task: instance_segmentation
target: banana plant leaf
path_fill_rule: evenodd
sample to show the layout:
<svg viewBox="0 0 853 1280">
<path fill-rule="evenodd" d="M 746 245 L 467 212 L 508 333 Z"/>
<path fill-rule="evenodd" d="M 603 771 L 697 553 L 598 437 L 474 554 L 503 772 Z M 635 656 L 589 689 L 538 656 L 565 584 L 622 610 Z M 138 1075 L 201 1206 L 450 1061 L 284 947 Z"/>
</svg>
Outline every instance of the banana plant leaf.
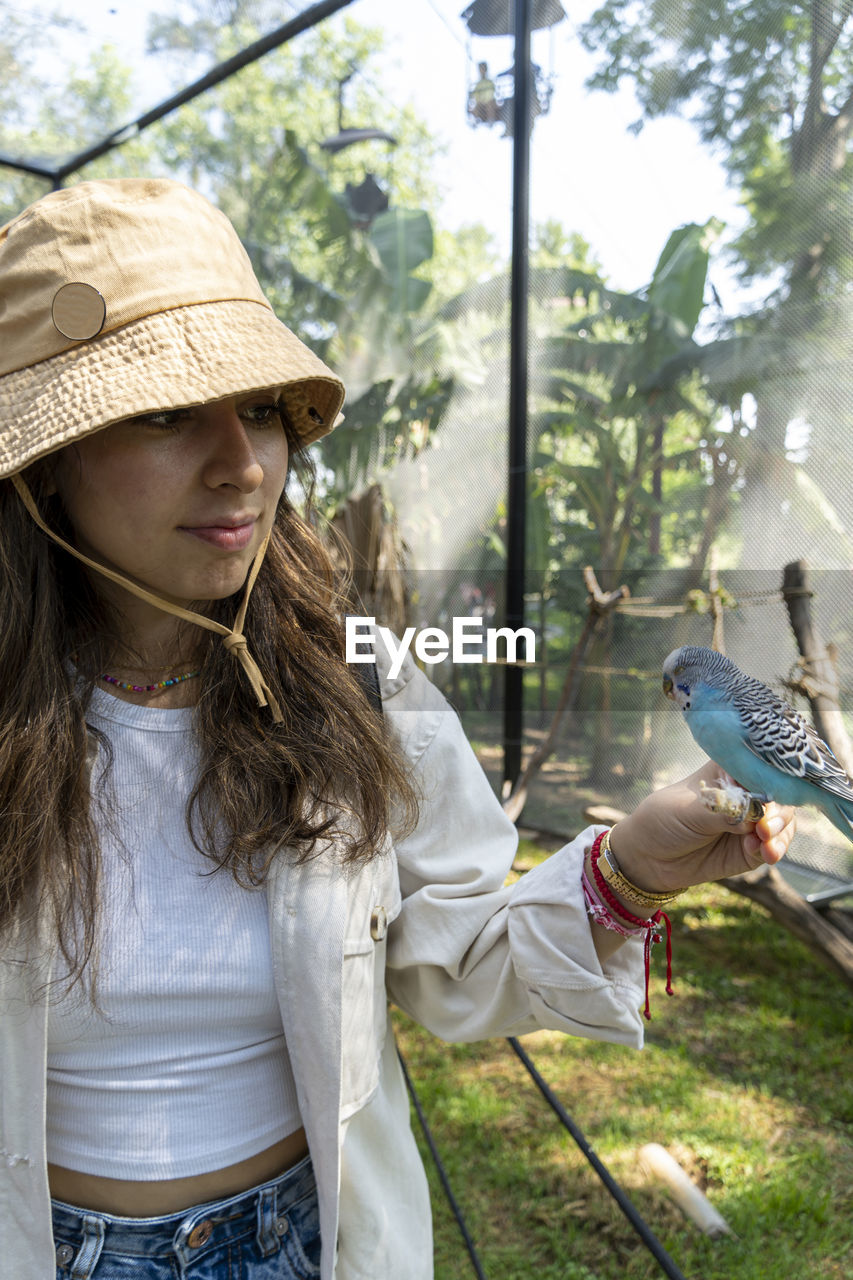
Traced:
<svg viewBox="0 0 853 1280">
<path fill-rule="evenodd" d="M 380 214 L 374 221 L 368 234 L 391 285 L 391 306 L 402 314 L 412 314 L 422 307 L 431 289 L 431 283 L 416 278 L 410 274 L 433 255 L 433 231 L 429 215 L 423 210 L 391 209 Z"/>
</svg>

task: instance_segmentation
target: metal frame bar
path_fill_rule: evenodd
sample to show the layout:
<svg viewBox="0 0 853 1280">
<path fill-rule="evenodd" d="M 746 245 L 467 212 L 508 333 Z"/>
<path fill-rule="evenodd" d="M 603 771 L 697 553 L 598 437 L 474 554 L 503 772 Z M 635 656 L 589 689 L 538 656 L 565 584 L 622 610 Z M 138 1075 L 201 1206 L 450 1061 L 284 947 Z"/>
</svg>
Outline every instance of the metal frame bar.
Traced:
<svg viewBox="0 0 853 1280">
<path fill-rule="evenodd" d="M 37 162 L 0 155 L 0 165 L 51 180 L 56 188 L 62 185 L 62 180 L 70 174 L 126 142 L 173 111 L 283 44 L 349 5 L 354 0 L 321 0 L 278 28 L 213 68 L 200 78 L 126 125 L 112 132 L 100 141 L 64 161 L 55 168 Z"/>
<path fill-rule="evenodd" d="M 514 0 L 514 93 L 512 107 L 513 176 L 512 235 L 510 290 L 510 321 L 507 512 L 506 624 L 512 631 L 524 625 L 528 407 L 529 211 L 531 92 L 531 37 L 532 23 L 529 0 Z M 512 786 L 521 772 L 523 729 L 523 667 L 509 664 L 505 667 L 503 725 L 504 787 Z"/>
<path fill-rule="evenodd" d="M 548 1085 L 516 1038 L 509 1037 L 508 1042 L 525 1067 L 545 1099 L 554 1111 L 642 1241 L 669 1280 L 686 1280 L 684 1275 L 604 1164 L 595 1153 L 582 1131 L 574 1122 L 555 1094 Z"/>
<path fill-rule="evenodd" d="M 619 1207 L 668 1280 L 686 1280 L 685 1276 L 604 1164 L 596 1154 L 583 1133 L 538 1071 L 530 1057 L 515 1037 L 508 1037 L 507 1042 L 520 1060 L 533 1081 Z M 403 1055 L 398 1047 L 397 1052 L 407 1089 L 433 1160 L 446 1197 L 458 1225 L 478 1280 L 488 1280 L 485 1273 L 463 1214 L 450 1185 L 448 1176 Z"/>
<path fill-rule="evenodd" d="M 478 1280 L 488 1280 L 480 1260 L 460 1207 L 453 1193 L 447 1173 L 442 1161 L 419 1098 L 412 1081 L 403 1055 L 398 1048 L 397 1052 L 407 1088 L 425 1139 L 427 1143 L 446 1197 L 461 1233 Z"/>
</svg>

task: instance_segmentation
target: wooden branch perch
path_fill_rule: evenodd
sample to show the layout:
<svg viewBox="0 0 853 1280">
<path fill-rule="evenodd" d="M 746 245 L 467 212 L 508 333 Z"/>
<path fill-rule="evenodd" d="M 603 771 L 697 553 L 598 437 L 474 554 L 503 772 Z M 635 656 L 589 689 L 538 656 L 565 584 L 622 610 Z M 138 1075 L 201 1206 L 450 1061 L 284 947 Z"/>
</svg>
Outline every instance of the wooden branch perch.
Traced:
<svg viewBox="0 0 853 1280">
<path fill-rule="evenodd" d="M 786 565 L 784 569 L 782 591 L 792 627 L 802 658 L 802 677 L 789 683 L 789 687 L 804 694 L 808 698 L 812 717 L 816 730 L 829 746 L 846 772 L 853 776 L 853 748 L 845 727 L 839 703 L 839 678 L 831 656 L 812 619 L 811 606 L 812 593 L 809 587 L 807 565 L 801 560 Z"/>
<path fill-rule="evenodd" d="M 783 879 L 779 871 L 772 867 L 766 866 L 736 877 L 728 877 L 720 881 L 725 887 L 762 905 L 772 916 L 809 947 L 823 965 L 853 988 L 853 942 L 829 922 Z"/>
</svg>

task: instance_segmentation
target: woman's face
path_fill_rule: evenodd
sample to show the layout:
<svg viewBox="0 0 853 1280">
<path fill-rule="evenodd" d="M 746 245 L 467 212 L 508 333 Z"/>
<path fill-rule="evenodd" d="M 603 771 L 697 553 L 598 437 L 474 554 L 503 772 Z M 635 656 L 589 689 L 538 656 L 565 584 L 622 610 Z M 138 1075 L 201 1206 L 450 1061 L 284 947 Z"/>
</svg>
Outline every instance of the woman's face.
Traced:
<svg viewBox="0 0 853 1280">
<path fill-rule="evenodd" d="M 53 479 L 74 530 L 78 549 L 109 568 L 115 569 L 156 593 L 184 606 L 229 596 L 241 589 L 255 556 L 270 529 L 287 476 L 288 447 L 274 391 L 262 391 L 185 409 L 144 415 L 119 422 L 58 452 Z"/>
</svg>

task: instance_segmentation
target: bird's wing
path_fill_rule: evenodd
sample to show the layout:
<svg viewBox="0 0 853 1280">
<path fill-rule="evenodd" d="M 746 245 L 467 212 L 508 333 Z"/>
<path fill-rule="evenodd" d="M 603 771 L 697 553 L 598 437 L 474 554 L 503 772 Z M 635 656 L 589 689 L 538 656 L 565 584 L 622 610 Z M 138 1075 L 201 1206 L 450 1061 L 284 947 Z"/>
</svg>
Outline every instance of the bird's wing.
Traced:
<svg viewBox="0 0 853 1280">
<path fill-rule="evenodd" d="M 758 681 L 748 681 L 734 696 L 733 701 L 744 729 L 744 744 L 757 757 L 786 773 L 804 779 L 845 800 L 853 800 L 853 784 L 829 747 L 799 712 Z"/>
</svg>

